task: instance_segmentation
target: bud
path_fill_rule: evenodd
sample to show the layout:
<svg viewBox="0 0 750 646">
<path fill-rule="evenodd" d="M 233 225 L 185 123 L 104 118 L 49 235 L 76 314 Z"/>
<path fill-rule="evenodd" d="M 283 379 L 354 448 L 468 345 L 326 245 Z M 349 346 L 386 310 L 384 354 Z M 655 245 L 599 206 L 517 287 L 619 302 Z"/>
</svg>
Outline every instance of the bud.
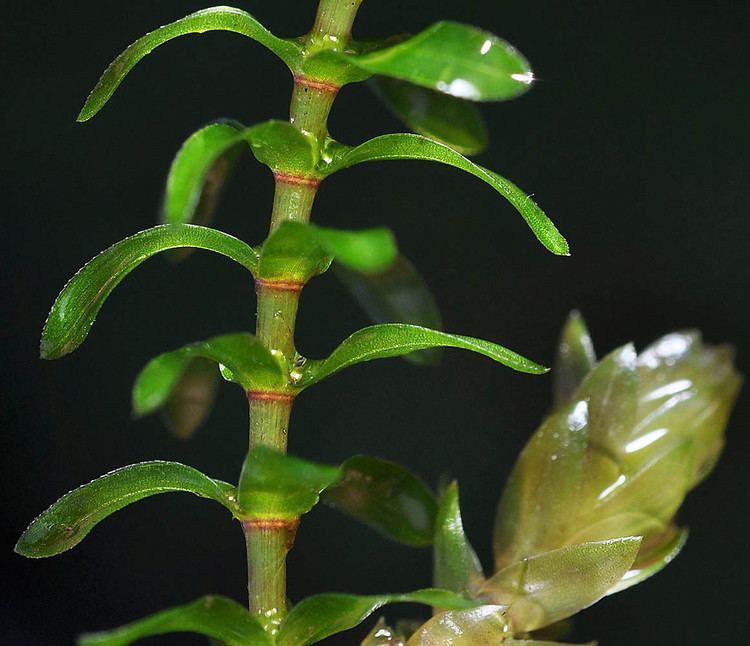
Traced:
<svg viewBox="0 0 750 646">
<path fill-rule="evenodd" d="M 742 380 L 734 367 L 734 351 L 726 346 L 705 346 L 697 332 L 668 334 L 637 355 L 631 344 L 614 351 L 595 365 L 591 343 L 581 317 L 574 313 L 563 331 L 556 367 L 555 406 L 524 449 L 505 488 L 496 517 L 494 548 L 497 571 L 516 567 L 527 559 L 570 546 L 627 537 L 643 537 L 634 564 L 606 594 L 631 586 L 660 570 L 675 556 L 686 540 L 686 531 L 675 527 L 673 518 L 688 492 L 704 479 L 713 468 L 723 447 L 725 426 Z M 507 595 L 495 594 L 492 601 L 501 604 Z"/>
</svg>

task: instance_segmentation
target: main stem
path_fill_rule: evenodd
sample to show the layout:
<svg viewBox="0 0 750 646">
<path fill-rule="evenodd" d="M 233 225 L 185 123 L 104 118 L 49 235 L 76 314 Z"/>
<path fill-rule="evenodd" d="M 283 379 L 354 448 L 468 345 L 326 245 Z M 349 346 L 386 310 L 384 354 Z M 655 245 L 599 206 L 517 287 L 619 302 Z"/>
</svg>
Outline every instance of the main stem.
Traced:
<svg viewBox="0 0 750 646">
<path fill-rule="evenodd" d="M 246 520 L 243 524 L 247 548 L 249 608 L 272 633 L 286 614 L 286 556 L 293 543 L 297 522 L 284 519 L 264 518 Z M 291 365 L 295 359 L 294 331 L 302 284 L 284 280 L 266 281 L 258 280 L 256 284 L 257 302 L 256 336 L 273 353 Z M 286 453 L 289 422 L 294 396 L 285 390 L 280 392 L 258 391 L 248 392 L 250 416 L 250 447 L 264 445 Z M 321 147 L 328 133 L 327 120 L 339 87 L 323 80 L 297 75 L 295 79 L 290 109 L 290 123 L 304 133 L 313 136 Z M 270 230 L 274 230 L 282 223 L 288 221 L 305 222 L 309 220 L 319 182 L 316 177 L 275 173 L 276 186 Z M 314 26 L 307 38 L 310 49 L 342 49 L 349 43 L 352 24 L 362 0 L 321 0 Z"/>
</svg>

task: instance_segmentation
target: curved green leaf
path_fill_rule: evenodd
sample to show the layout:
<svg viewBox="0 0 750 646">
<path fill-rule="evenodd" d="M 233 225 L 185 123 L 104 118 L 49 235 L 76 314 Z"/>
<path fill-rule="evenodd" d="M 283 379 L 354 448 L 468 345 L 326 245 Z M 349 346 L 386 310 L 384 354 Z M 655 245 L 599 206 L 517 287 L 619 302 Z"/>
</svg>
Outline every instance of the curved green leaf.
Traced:
<svg viewBox="0 0 750 646">
<path fill-rule="evenodd" d="M 306 598 L 293 608 L 282 623 L 276 638 L 276 646 L 305 646 L 316 643 L 329 636 L 355 627 L 378 609 L 388 604 L 403 602 L 418 603 L 448 609 L 462 609 L 475 606 L 476 602 L 457 594 L 442 590 L 426 589 L 410 593 L 361 596 L 346 594 L 321 594 Z"/>
<path fill-rule="evenodd" d="M 524 559 L 499 571 L 481 587 L 478 594 L 483 598 L 498 604 L 509 606 L 508 615 L 515 633 L 535 630 L 570 616 L 602 598 L 623 576 L 632 566 L 642 541 L 639 537 L 626 537 L 617 539 L 573 545 Z"/>
<path fill-rule="evenodd" d="M 497 605 L 483 605 L 474 608 L 454 611 L 445 611 L 438 614 L 425 624 L 407 641 L 406 646 L 473 646 L 506 643 L 506 638 L 510 632 L 506 618 L 507 607 Z"/>
<path fill-rule="evenodd" d="M 515 98 L 528 90 L 534 78 L 528 62 L 514 47 L 491 33 L 466 25 L 449 21 L 442 21 L 434 24 L 418 34 L 400 43 L 363 54 L 350 54 L 342 55 L 350 63 L 368 72 L 400 79 L 463 99 L 478 101 L 495 101 Z"/>
<path fill-rule="evenodd" d="M 402 121 L 412 131 L 449 146 L 465 155 L 479 154 L 488 146 L 488 135 L 486 126 L 479 110 L 471 103 L 442 93 L 395 79 L 381 76 L 376 76 L 369 82 L 375 93 L 398 119 Z"/>
<path fill-rule="evenodd" d="M 15 547 L 16 552 L 26 557 L 35 558 L 54 556 L 74 547 L 104 518 L 132 503 L 147 497 L 163 493 L 184 491 L 219 502 L 235 515 L 238 509 L 232 499 L 235 488 L 226 483 L 212 479 L 193 468 L 175 462 L 153 461 L 126 466 L 111 472 L 66 494 L 34 520 L 21 537 Z"/>
<path fill-rule="evenodd" d="M 393 234 L 386 227 L 355 231 L 336 230 L 298 222 L 284 222 L 271 234 L 262 247 L 257 277 L 267 281 L 281 280 L 305 283 L 312 277 L 327 270 L 333 258 L 346 267 L 363 272 L 380 271 L 388 267 L 396 258 L 397 250 Z"/>
<path fill-rule="evenodd" d="M 368 273 L 357 271 L 341 266 L 335 266 L 337 276 L 373 323 L 405 323 L 435 329 L 442 329 L 443 324 L 440 312 L 433 296 L 425 281 L 410 261 L 400 253 L 387 269 L 380 272 Z M 406 354 L 403 358 L 415 364 L 435 366 L 439 364 L 442 352 L 439 347 Z"/>
<path fill-rule="evenodd" d="M 507 179 L 474 163 L 448 146 L 419 135 L 409 134 L 391 134 L 377 137 L 353 148 L 339 144 L 331 162 L 320 170 L 327 175 L 362 162 L 403 159 L 411 159 L 433 161 L 458 168 L 474 176 L 488 184 L 509 202 L 520 213 L 541 243 L 550 251 L 558 255 L 569 255 L 568 243 L 548 217 L 529 195 Z"/>
<path fill-rule="evenodd" d="M 439 588 L 449 589 L 456 592 L 473 594 L 481 585 L 484 580 L 481 564 L 476 554 L 468 541 L 464 531 L 459 504 L 459 495 L 458 484 L 454 481 L 445 491 L 441 497 L 435 526 L 434 549 L 434 585 Z"/>
<path fill-rule="evenodd" d="M 341 467 L 342 476 L 340 482 L 324 491 L 322 495 L 323 502 L 359 520 L 388 538 L 410 546 L 426 546 L 432 543 L 437 505 L 433 494 L 423 481 L 402 466 L 386 460 L 364 456 L 355 456 L 345 461 Z"/>
<path fill-rule="evenodd" d="M 249 452 L 243 467 L 238 488 L 238 499 L 244 517 L 251 518 L 265 517 L 293 519 L 311 510 L 318 502 L 320 493 L 339 479 L 341 474 L 337 467 L 318 464 L 283 454 L 265 446 L 260 445 L 252 448 Z"/>
<path fill-rule="evenodd" d="M 569 315 L 561 333 L 553 373 L 553 382 L 554 398 L 556 407 L 563 405 L 568 401 L 585 377 L 593 368 L 596 362 L 596 358 L 591 338 L 583 318 L 578 311 L 573 311 Z"/>
<path fill-rule="evenodd" d="M 544 374 L 547 369 L 497 344 L 475 338 L 450 334 L 417 326 L 402 324 L 383 324 L 364 328 L 354 333 L 339 345 L 327 359 L 307 361 L 298 387 L 305 388 L 352 365 L 376 359 L 400 356 L 415 351 L 433 347 L 450 347 L 468 350 L 481 354 L 515 370 L 530 374 Z"/>
<path fill-rule="evenodd" d="M 272 171 L 294 174 L 312 174 L 319 161 L 319 155 L 318 148 L 311 135 L 306 135 L 286 121 L 270 120 L 248 128 L 242 135 L 249 143 L 253 154 L 259 162 L 269 167 Z"/>
<path fill-rule="evenodd" d="M 301 55 L 300 48 L 296 43 L 278 38 L 272 34 L 248 13 L 239 9 L 225 6 L 218 6 L 199 11 L 152 31 L 133 43 L 116 58 L 105 71 L 87 99 L 78 117 L 79 123 L 91 119 L 109 100 L 125 77 L 139 61 L 159 46 L 175 38 L 188 34 L 220 30 L 238 33 L 257 41 L 282 59 L 288 66 L 293 67 Z"/>
<path fill-rule="evenodd" d="M 281 368 L 271 353 L 255 336 L 248 333 L 236 333 L 218 336 L 203 342 L 194 343 L 173 351 L 165 353 L 151 360 L 137 376 L 133 390 L 133 411 L 138 416 L 143 416 L 154 412 L 165 404 L 176 385 L 196 359 L 207 359 L 223 366 L 226 374 L 231 374 L 232 380 L 240 384 L 246 389 L 268 389 L 285 385 L 285 380 Z"/>
<path fill-rule="evenodd" d="M 78 640 L 79 646 L 125 646 L 143 638 L 169 633 L 196 633 L 216 639 L 229 646 L 272 646 L 272 640 L 265 632 L 258 621 L 252 617 L 245 607 L 227 598 L 215 596 L 206 596 L 186 605 L 172 608 L 113 630 L 83 635 Z"/>
<path fill-rule="evenodd" d="M 58 358 L 73 351 L 83 342 L 106 298 L 125 276 L 147 259 L 160 252 L 175 248 L 192 247 L 209 250 L 226 256 L 240 264 L 251 272 L 256 270 L 258 253 L 248 245 L 234 237 L 216 230 L 193 225 L 162 225 L 138 233 L 125 239 L 102 252 L 83 267 L 66 285 L 54 303 L 44 327 L 41 340 L 41 357 L 47 359 Z"/>
<path fill-rule="evenodd" d="M 216 205 L 226 181 L 239 158 L 241 133 L 244 129 L 240 124 L 233 122 L 220 122 L 208 125 L 192 134 L 184 143 L 175 157 L 169 170 L 162 209 L 162 221 L 168 224 L 184 224 L 188 223 L 207 224 L 211 221 Z"/>
</svg>

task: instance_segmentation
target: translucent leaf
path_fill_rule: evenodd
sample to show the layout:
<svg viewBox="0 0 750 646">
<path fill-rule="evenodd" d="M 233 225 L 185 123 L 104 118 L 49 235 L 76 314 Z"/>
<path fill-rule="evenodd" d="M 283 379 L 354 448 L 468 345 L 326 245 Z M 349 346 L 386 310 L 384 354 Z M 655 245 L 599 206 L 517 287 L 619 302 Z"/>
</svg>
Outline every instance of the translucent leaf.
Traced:
<svg viewBox="0 0 750 646">
<path fill-rule="evenodd" d="M 85 339 L 104 301 L 125 276 L 147 259 L 160 252 L 175 248 L 192 247 L 209 250 L 227 256 L 252 272 L 257 268 L 257 252 L 245 243 L 229 235 L 213 229 L 192 225 L 162 225 L 140 232 L 114 245 L 101 253 L 84 266 L 66 285 L 54 303 L 44 327 L 41 342 L 41 357 L 47 359 L 58 358 L 75 350 Z"/>
<path fill-rule="evenodd" d="M 393 462 L 365 456 L 355 456 L 345 461 L 341 466 L 342 478 L 336 485 L 327 489 L 322 496 L 324 502 L 368 525 L 387 537 L 404 544 L 414 546 L 423 546 L 432 544 L 437 505 L 433 494 L 422 480 L 403 467 Z"/>
<path fill-rule="evenodd" d="M 316 643 L 332 635 L 355 627 L 384 605 L 401 602 L 418 603 L 448 609 L 459 609 L 473 607 L 477 603 L 457 594 L 441 590 L 427 589 L 410 593 L 361 596 L 346 594 L 321 594 L 306 598 L 293 608 L 282 623 L 276 638 L 276 646 L 305 646 Z"/>
<path fill-rule="evenodd" d="M 238 499 L 244 517 L 266 517 L 290 519 L 296 518 L 312 509 L 317 503 L 321 492 L 340 478 L 341 473 L 338 468 L 314 463 L 280 453 L 270 448 L 261 445 L 251 448 L 243 467 L 238 490 Z"/>
<path fill-rule="evenodd" d="M 166 183 L 165 196 L 162 209 L 162 221 L 168 224 L 209 224 L 226 180 L 238 161 L 241 149 L 239 141 L 243 126 L 235 122 L 212 123 L 192 134 L 181 147 L 171 165 Z"/>
<path fill-rule="evenodd" d="M 177 37 L 189 34 L 220 30 L 239 33 L 255 40 L 269 49 L 285 62 L 288 66 L 293 67 L 301 55 L 300 46 L 296 43 L 278 38 L 272 34 L 248 13 L 239 9 L 225 6 L 218 6 L 199 11 L 152 31 L 136 41 L 120 54 L 108 67 L 89 96 L 78 117 L 78 121 L 86 121 L 93 117 L 109 100 L 125 77 L 139 61 L 159 46 Z"/>
<path fill-rule="evenodd" d="M 641 542 L 640 538 L 628 537 L 613 540 L 573 545 L 525 559 L 501 570 L 488 580 L 479 591 L 480 596 L 495 603 L 509 606 L 508 614 L 514 633 L 535 630 L 570 616 L 599 600 L 617 583 L 630 568 L 638 552 Z"/>
<path fill-rule="evenodd" d="M 343 266 L 336 266 L 336 274 L 373 323 L 405 323 L 435 329 L 442 329 L 442 317 L 431 291 L 422 277 L 408 259 L 399 254 L 387 269 L 379 272 L 366 272 L 356 271 Z M 417 364 L 426 365 L 438 365 L 442 352 L 438 347 L 404 355 L 404 359 Z"/>
<path fill-rule="evenodd" d="M 596 362 L 596 358 L 592 341 L 584 320 L 579 312 L 573 311 L 569 316 L 564 326 L 559 340 L 557 354 L 553 370 L 553 382 L 555 406 L 558 407 L 565 404 L 571 397 L 585 377 L 593 368 Z"/>
<path fill-rule="evenodd" d="M 513 47 L 493 34 L 456 22 L 445 21 L 434 24 L 418 34 L 402 42 L 367 53 L 345 55 L 346 60 L 367 72 L 400 79 L 463 99 L 478 101 L 492 101 L 512 99 L 526 92 L 533 81 L 533 74 L 526 59 Z"/>
<path fill-rule="evenodd" d="M 445 611 L 438 614 L 420 628 L 407 642 L 406 646 L 473 646 L 506 643 L 505 639 L 509 634 L 509 628 L 505 615 L 507 608 L 497 605 L 483 605 L 475 608 L 453 611 Z"/>
<path fill-rule="evenodd" d="M 392 233 L 386 228 L 376 228 L 358 231 L 347 231 L 324 228 L 299 222 L 284 222 L 272 233 L 262 247 L 258 273 L 258 277 L 266 281 L 283 280 L 304 284 L 313 276 L 326 271 L 334 257 L 343 265 L 361 271 L 379 271 L 389 266 L 396 256 L 397 250 Z"/>
<path fill-rule="evenodd" d="M 273 171 L 294 174 L 311 174 L 319 160 L 317 146 L 314 142 L 312 136 L 306 135 L 286 121 L 271 120 L 248 128 L 241 136 L 250 144 L 251 150 L 257 161 L 267 166 Z"/>
<path fill-rule="evenodd" d="M 398 118 L 412 131 L 444 144 L 465 155 L 480 154 L 488 145 L 488 136 L 486 126 L 480 113 L 474 105 L 464 100 L 392 78 L 377 76 L 370 81 L 371 86 L 377 95 L 393 113 Z"/>
<path fill-rule="evenodd" d="M 133 411 L 138 416 L 150 414 L 164 406 L 176 386 L 196 359 L 207 359 L 226 368 L 234 380 L 246 389 L 269 389 L 283 386 L 286 381 L 279 365 L 266 347 L 253 335 L 246 333 L 236 333 L 218 336 L 203 342 L 194 343 L 173 351 L 165 353 L 151 360 L 138 375 L 133 390 Z"/>
<path fill-rule="evenodd" d="M 434 585 L 439 588 L 447 589 L 457 592 L 474 594 L 484 580 L 482 569 L 476 554 L 465 536 L 459 504 L 459 494 L 457 482 L 453 482 L 442 495 L 435 524 L 434 553 Z"/>
<path fill-rule="evenodd" d="M 197 429 L 201 427 L 209 415 L 214 405 L 219 379 L 219 375 L 214 362 L 204 359 L 193 359 L 172 387 L 163 407 L 164 416 L 167 428 L 175 437 L 185 440 L 193 436 Z"/>
<path fill-rule="evenodd" d="M 609 590 L 607 594 L 613 594 L 638 584 L 662 570 L 667 565 L 677 556 L 684 546 L 688 537 L 688 529 L 671 526 L 662 534 L 642 544 L 635 561 L 630 569 L 615 586 Z"/>
<path fill-rule="evenodd" d="M 216 639 L 229 646 L 272 646 L 272 640 L 245 607 L 229 599 L 215 596 L 206 596 L 189 604 L 169 609 L 116 629 L 81 636 L 78 641 L 79 646 L 125 646 L 143 638 L 170 633 L 196 633 Z"/>
<path fill-rule="evenodd" d="M 392 134 L 377 137 L 353 148 L 340 145 L 330 164 L 321 168 L 321 172 L 327 175 L 363 162 L 402 159 L 412 159 L 433 161 L 458 168 L 474 176 L 488 184 L 510 203 L 520 213 L 541 243 L 550 251 L 558 255 L 569 255 L 568 244 L 552 222 L 531 197 L 507 179 L 472 162 L 448 146 L 419 135 L 407 134 Z"/>
<path fill-rule="evenodd" d="M 153 461 L 136 464 L 118 469 L 72 491 L 65 495 L 35 519 L 22 535 L 15 547 L 16 552 L 26 557 L 37 558 L 53 556 L 70 549 L 77 545 L 99 522 L 113 513 L 134 502 L 157 494 L 182 491 L 217 501 L 236 515 L 238 509 L 231 498 L 235 488 L 228 484 L 208 477 L 193 468 L 174 462 Z"/>
<path fill-rule="evenodd" d="M 399 356 L 415 351 L 433 347 L 450 347 L 473 351 L 518 371 L 530 374 L 544 374 L 547 369 L 502 346 L 476 338 L 449 334 L 417 326 L 401 324 L 383 324 L 364 328 L 354 333 L 339 345 L 327 359 L 307 361 L 299 387 L 304 388 L 314 384 L 331 375 L 355 364 L 376 359 Z"/>
</svg>

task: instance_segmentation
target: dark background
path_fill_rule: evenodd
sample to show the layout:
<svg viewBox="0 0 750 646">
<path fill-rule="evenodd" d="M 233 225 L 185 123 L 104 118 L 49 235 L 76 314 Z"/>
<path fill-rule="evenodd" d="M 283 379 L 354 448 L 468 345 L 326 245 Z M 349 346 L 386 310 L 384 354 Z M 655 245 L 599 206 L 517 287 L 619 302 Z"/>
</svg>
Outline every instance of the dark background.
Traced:
<svg viewBox="0 0 750 646">
<path fill-rule="evenodd" d="M 199 253 L 180 267 L 155 259 L 133 273 L 108 300 L 86 344 L 64 361 L 45 363 L 37 358 L 38 334 L 55 294 L 79 266 L 109 244 L 153 224 L 167 167 L 185 136 L 215 117 L 233 116 L 249 124 L 286 114 L 291 82 L 283 66 L 261 47 L 236 35 L 217 33 L 176 40 L 139 64 L 101 114 L 85 126 L 74 124 L 75 113 L 105 65 L 137 35 L 202 6 L 198 0 L 7 3 L 2 24 L 2 197 L 3 201 L 2 554 L 7 566 L 0 605 L 1 642 L 11 644 L 70 644 L 76 632 L 113 626 L 211 591 L 243 599 L 245 568 L 241 534 L 220 507 L 187 495 L 155 496 L 104 521 L 77 549 L 51 560 L 27 561 L 10 552 L 25 524 L 62 493 L 112 468 L 150 458 L 176 459 L 226 480 L 236 479 L 246 442 L 246 403 L 238 389 L 222 385 L 217 409 L 193 442 L 181 443 L 165 433 L 158 418 L 131 421 L 128 389 L 145 360 L 168 348 L 253 324 L 254 295 L 244 271 L 216 255 Z M 363 165 L 326 181 L 313 217 L 325 225 L 357 228 L 386 223 L 427 278 L 442 308 L 446 329 L 499 341 L 535 359 L 550 363 L 559 326 L 571 307 L 583 310 L 601 353 L 631 339 L 641 346 L 670 329 L 698 326 L 710 341 L 731 341 L 739 347 L 739 365 L 747 373 L 750 350 L 747 251 L 748 2 L 627 2 L 474 2 L 366 0 L 357 23 L 357 35 L 365 38 L 418 29 L 444 16 L 482 26 L 509 39 L 531 59 L 540 82 L 520 101 L 484 106 L 494 147 L 479 159 L 533 193 L 572 243 L 571 259 L 545 253 L 510 206 L 477 180 L 447 167 L 411 162 Z M 290 449 L 308 458 L 336 462 L 360 451 L 399 460 L 433 482 L 446 471 L 460 478 L 466 530 L 488 565 L 493 509 L 514 458 L 546 410 L 550 379 L 521 376 L 472 354 L 449 351 L 440 370 L 421 369 L 396 360 L 357 367 L 305 394 L 295 406 Z M 745 391 L 730 424 L 726 452 L 714 476 L 690 496 L 679 516 L 693 531 L 684 553 L 660 575 L 579 615 L 575 639 L 599 638 L 604 646 L 742 644 L 749 628 L 747 582 L 750 576 L 747 468 L 749 408 Z M 429 583 L 430 552 L 395 546 L 326 508 L 307 515 L 289 561 L 291 598 L 332 590 L 366 593 L 418 588 Z M 332 276 L 328 274 L 305 289 L 297 344 L 306 355 L 321 356 L 366 320 Z M 248 160 L 240 169 L 219 212 L 217 227 L 254 242 L 263 239 L 272 197 L 272 183 L 266 170 Z M 350 144 L 400 127 L 361 85 L 344 88 L 331 117 L 331 134 Z M 280 36 L 302 33 L 313 20 L 313 0 L 239 1 Z M 153 643 L 204 644 L 197 636 L 172 636 Z M 353 644 L 353 634 L 326 643 Z"/>
</svg>

